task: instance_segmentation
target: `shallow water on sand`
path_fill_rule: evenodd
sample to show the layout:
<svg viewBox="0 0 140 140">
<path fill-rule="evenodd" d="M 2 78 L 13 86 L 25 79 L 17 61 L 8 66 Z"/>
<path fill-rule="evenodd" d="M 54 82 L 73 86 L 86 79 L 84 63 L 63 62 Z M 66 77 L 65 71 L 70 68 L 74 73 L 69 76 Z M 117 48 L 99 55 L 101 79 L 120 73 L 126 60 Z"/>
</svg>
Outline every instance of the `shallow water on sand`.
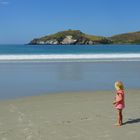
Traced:
<svg viewBox="0 0 140 140">
<path fill-rule="evenodd" d="M 83 63 L 73 62 L 69 63 L 65 62 L 57 63 L 49 63 L 45 62 L 39 63 L 35 62 L 33 63 L 27 62 L 29 63 L 0 63 L 0 99 L 5 99 L 22 97 L 34 95 L 46 94 L 50 93 L 67 92 L 79 92 L 83 91 L 106 90 L 114 90 L 114 83 L 116 80 L 120 80 L 124 82 L 126 88 L 140 88 L 140 62 L 87 62 Z"/>
</svg>

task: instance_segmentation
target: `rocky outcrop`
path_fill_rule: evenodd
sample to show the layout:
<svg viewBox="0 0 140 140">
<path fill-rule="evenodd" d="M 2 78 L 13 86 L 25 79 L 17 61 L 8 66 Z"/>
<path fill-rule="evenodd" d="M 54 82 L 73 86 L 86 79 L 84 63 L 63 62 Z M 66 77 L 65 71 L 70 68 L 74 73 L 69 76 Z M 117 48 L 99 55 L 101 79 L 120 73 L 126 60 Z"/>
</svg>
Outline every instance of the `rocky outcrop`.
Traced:
<svg viewBox="0 0 140 140">
<path fill-rule="evenodd" d="M 34 39 L 28 44 L 35 45 L 45 45 L 43 44 L 52 45 L 74 45 L 72 44 L 81 45 L 87 45 L 104 44 L 140 44 L 140 31 L 138 32 L 134 32 L 122 34 L 111 36 L 113 37 L 107 37 L 91 35 L 86 34 L 81 32 L 82 31 L 76 30 L 69 30 L 65 31 L 59 32 L 58 33 L 35 39 Z"/>
<path fill-rule="evenodd" d="M 53 40 L 49 40 L 43 43 L 46 44 L 51 44 L 49 45 L 53 44 L 51 45 L 56 45 L 60 43 L 55 39 L 51 39 Z"/>
<path fill-rule="evenodd" d="M 33 39 L 29 44 L 34 45 L 45 45 L 43 44 L 50 45 L 71 45 L 75 44 L 80 45 L 86 45 L 103 44 L 107 44 L 111 41 L 110 40 L 104 37 L 98 36 L 89 35 L 85 34 L 78 30 L 67 30 L 69 31 L 65 31 L 59 32 L 55 34 L 43 37 L 37 39 Z"/>
<path fill-rule="evenodd" d="M 62 44 L 66 45 L 67 43 L 67 45 L 74 44 L 77 42 L 77 39 L 73 39 L 73 37 L 71 36 L 66 36 L 66 39 L 65 37 L 61 43 Z"/>
</svg>

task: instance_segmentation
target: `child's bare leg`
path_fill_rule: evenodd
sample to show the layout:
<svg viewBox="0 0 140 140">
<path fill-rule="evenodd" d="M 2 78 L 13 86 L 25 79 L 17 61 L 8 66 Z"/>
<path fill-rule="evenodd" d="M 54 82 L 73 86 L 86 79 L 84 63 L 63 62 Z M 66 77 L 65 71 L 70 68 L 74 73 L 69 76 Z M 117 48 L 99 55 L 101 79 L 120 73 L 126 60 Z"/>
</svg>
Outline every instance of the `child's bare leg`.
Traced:
<svg viewBox="0 0 140 140">
<path fill-rule="evenodd" d="M 118 111 L 117 114 L 117 123 L 114 125 L 121 126 L 122 124 L 122 110 L 120 109 L 116 110 Z"/>
<path fill-rule="evenodd" d="M 120 115 L 119 119 L 120 117 L 119 123 L 121 126 L 123 122 L 122 109 L 119 110 L 119 117 Z"/>
</svg>

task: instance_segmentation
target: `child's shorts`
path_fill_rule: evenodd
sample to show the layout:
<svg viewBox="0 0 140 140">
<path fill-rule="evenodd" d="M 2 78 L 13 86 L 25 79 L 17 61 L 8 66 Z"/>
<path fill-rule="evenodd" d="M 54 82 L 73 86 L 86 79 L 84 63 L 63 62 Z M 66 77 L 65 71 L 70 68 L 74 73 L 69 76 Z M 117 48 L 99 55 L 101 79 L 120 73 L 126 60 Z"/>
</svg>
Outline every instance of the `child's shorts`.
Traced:
<svg viewBox="0 0 140 140">
<path fill-rule="evenodd" d="M 124 109 L 125 105 L 123 104 L 119 104 L 114 107 L 117 109 Z"/>
</svg>

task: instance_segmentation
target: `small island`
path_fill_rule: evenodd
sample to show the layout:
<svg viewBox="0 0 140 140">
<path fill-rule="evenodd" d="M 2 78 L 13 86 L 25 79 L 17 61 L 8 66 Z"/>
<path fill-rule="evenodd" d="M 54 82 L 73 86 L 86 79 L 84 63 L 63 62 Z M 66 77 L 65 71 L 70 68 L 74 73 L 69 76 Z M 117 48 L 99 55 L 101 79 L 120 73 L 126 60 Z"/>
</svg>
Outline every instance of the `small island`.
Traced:
<svg viewBox="0 0 140 140">
<path fill-rule="evenodd" d="M 55 34 L 49 35 L 39 38 L 34 39 L 28 44 L 31 45 L 88 45 L 105 44 L 140 44 L 140 31 L 138 32 L 127 33 L 123 34 L 115 35 L 111 37 L 98 36 L 94 35 L 89 35 L 84 33 L 79 30 L 69 30 L 65 31 L 62 31 Z"/>
</svg>

